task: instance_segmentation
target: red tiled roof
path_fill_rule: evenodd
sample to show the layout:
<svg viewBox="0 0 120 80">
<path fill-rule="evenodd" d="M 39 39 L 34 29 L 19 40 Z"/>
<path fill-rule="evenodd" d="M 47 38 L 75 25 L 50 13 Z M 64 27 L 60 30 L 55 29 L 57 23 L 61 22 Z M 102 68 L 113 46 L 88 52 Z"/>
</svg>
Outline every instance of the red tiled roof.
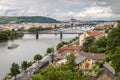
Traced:
<svg viewBox="0 0 120 80">
<path fill-rule="evenodd" d="M 102 34 L 102 32 L 98 31 L 90 31 L 92 32 L 87 32 L 88 35 L 92 36 L 96 36 Z"/>
<path fill-rule="evenodd" d="M 98 53 L 100 54 L 96 53 L 89 53 L 82 51 L 79 52 L 80 56 L 85 56 L 87 58 L 97 60 L 102 60 L 102 58 L 106 55 L 103 53 Z"/>
<path fill-rule="evenodd" d="M 82 48 L 83 47 L 75 45 L 71 45 L 69 46 L 64 46 L 60 48 L 58 52 L 59 52 L 69 51 L 67 50 L 72 51 L 78 50 Z"/>
<path fill-rule="evenodd" d="M 80 56 L 79 52 L 75 51 L 74 54 L 75 58 L 76 57 Z"/>
</svg>

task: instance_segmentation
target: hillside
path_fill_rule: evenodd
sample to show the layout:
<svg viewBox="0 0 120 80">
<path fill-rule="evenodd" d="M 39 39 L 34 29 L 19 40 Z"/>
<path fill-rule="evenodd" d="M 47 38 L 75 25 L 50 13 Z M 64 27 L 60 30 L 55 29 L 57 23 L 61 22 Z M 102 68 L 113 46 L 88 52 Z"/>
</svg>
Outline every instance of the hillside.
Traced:
<svg viewBox="0 0 120 80">
<path fill-rule="evenodd" d="M 16 17 L 4 16 L 5 17 L 1 16 L 0 19 L 0 24 L 7 24 L 11 22 L 12 21 L 16 22 L 17 23 L 57 23 L 58 21 L 54 19 L 46 17 L 40 16 L 18 16 Z"/>
</svg>

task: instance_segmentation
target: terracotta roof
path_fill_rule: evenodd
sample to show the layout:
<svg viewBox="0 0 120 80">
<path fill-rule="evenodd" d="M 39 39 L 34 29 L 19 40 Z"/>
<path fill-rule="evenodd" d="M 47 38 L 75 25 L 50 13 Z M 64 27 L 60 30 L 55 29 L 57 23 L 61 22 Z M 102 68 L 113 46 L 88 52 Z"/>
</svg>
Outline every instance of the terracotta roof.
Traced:
<svg viewBox="0 0 120 80">
<path fill-rule="evenodd" d="M 91 31 L 86 33 L 91 36 L 96 36 L 102 34 L 102 32 L 98 31 Z"/>
<path fill-rule="evenodd" d="M 73 51 L 78 50 L 82 48 L 83 47 L 75 45 L 72 45 L 68 46 L 64 46 L 60 48 L 58 52 L 71 51 Z"/>
<path fill-rule="evenodd" d="M 80 56 L 84 56 L 89 59 L 98 60 L 102 60 L 102 58 L 106 55 L 103 53 L 89 53 L 82 51 L 79 52 Z"/>
<path fill-rule="evenodd" d="M 79 52 L 77 51 L 75 51 L 74 54 L 75 58 L 76 57 L 80 56 Z"/>
</svg>

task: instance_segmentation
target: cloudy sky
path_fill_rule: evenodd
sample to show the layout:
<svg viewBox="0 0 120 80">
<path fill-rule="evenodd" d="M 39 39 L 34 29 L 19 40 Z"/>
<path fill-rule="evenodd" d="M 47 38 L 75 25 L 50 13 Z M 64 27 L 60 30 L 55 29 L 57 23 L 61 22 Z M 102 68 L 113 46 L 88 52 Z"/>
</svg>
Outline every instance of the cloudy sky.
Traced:
<svg viewBox="0 0 120 80">
<path fill-rule="evenodd" d="M 0 16 L 45 16 L 54 18 L 60 20 L 66 20 L 71 18 L 75 18 L 81 20 L 103 20 L 120 19 L 120 0 L 0 0 Z"/>
</svg>

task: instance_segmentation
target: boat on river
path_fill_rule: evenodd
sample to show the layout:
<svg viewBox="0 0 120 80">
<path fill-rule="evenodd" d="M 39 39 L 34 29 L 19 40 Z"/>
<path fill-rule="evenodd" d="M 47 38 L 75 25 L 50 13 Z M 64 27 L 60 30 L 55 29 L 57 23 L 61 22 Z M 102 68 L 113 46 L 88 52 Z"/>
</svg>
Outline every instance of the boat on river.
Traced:
<svg viewBox="0 0 120 80">
<path fill-rule="evenodd" d="M 16 44 L 12 44 L 8 46 L 8 49 L 11 49 L 16 48 L 20 45 Z"/>
</svg>

